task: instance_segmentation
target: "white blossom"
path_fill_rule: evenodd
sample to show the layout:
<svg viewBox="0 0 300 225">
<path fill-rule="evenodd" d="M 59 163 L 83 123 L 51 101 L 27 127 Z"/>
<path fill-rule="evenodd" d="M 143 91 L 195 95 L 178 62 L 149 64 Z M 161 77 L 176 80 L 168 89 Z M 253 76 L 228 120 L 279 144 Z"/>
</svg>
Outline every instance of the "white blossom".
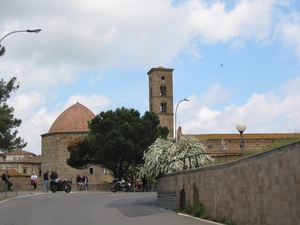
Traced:
<svg viewBox="0 0 300 225">
<path fill-rule="evenodd" d="M 206 153 L 207 147 L 202 143 L 205 142 L 190 136 L 183 136 L 178 140 L 177 144 L 174 139 L 166 139 L 158 138 L 148 149 L 144 154 L 143 158 L 145 162 L 141 169 L 141 175 L 146 177 L 150 179 L 156 178 L 161 174 L 165 173 L 169 173 L 182 170 L 184 169 L 184 157 L 185 159 L 185 165 L 189 167 L 190 163 L 187 157 L 190 156 L 191 165 L 194 169 L 197 163 L 195 158 L 201 166 L 209 164 L 214 160 L 208 155 L 199 153 Z M 199 155 L 196 158 L 195 155 Z"/>
</svg>

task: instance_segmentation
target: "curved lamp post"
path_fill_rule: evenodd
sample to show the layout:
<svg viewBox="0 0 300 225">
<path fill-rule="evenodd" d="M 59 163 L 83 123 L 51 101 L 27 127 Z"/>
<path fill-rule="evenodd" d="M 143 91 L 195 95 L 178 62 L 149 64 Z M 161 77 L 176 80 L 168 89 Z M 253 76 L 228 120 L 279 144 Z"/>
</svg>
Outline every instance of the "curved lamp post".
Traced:
<svg viewBox="0 0 300 225">
<path fill-rule="evenodd" d="M 185 98 L 183 99 L 177 103 L 175 111 L 175 140 L 177 144 L 178 139 L 177 128 L 177 109 L 180 103 L 184 101 L 189 101 L 189 99 Z"/>
<path fill-rule="evenodd" d="M 246 125 L 244 123 L 240 122 L 236 125 L 236 129 L 239 131 L 240 135 L 240 146 L 242 154 L 243 157 L 244 151 L 244 142 L 242 136 L 243 133 L 246 129 Z"/>
<path fill-rule="evenodd" d="M 40 29 L 42 28 L 36 27 L 34 28 L 23 30 L 14 31 L 7 34 L 0 40 L 0 56 L 4 55 L 5 51 L 5 47 L 3 47 L 5 46 L 1 47 L 1 43 L 3 39 L 12 34 L 22 32 L 34 33 L 38 33 L 42 30 Z"/>
</svg>

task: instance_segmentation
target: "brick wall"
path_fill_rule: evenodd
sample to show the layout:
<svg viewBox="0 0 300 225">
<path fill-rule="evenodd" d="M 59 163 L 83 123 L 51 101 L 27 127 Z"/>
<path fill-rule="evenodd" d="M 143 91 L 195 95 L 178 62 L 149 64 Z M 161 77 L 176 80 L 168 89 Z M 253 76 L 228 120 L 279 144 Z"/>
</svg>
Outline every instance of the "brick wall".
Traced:
<svg viewBox="0 0 300 225">
<path fill-rule="evenodd" d="M 300 224 L 300 142 L 296 142 L 291 144 L 246 158 L 231 162 L 213 166 L 188 170 L 170 174 L 165 174 L 158 179 L 158 194 L 169 193 L 177 193 L 177 208 L 180 202 L 180 193 L 183 188 L 185 189 L 185 205 L 189 204 L 192 205 L 200 201 L 205 204 L 210 215 L 220 218 L 224 217 L 229 221 L 233 221 L 238 225 L 277 225 L 281 225 L 285 224 L 294 225 Z"/>
</svg>

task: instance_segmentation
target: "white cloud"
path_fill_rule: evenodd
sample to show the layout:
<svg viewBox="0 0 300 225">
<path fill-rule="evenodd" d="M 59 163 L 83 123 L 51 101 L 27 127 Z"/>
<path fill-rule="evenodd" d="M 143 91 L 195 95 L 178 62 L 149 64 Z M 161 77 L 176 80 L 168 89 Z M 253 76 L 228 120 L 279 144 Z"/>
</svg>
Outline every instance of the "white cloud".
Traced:
<svg viewBox="0 0 300 225">
<path fill-rule="evenodd" d="M 224 2 L 216 2 L 212 4 L 208 4 L 203 1 L 189 1 L 190 14 L 188 21 L 193 31 L 195 29 L 196 35 L 200 35 L 202 40 L 209 43 L 220 41 L 226 41 L 237 38 L 240 39 L 248 39 L 253 38 L 262 39 L 268 36 L 271 23 L 271 18 L 274 1 L 272 0 L 261 1 L 257 0 L 253 1 L 246 0 L 238 2 L 234 9 L 228 11 Z"/>
<path fill-rule="evenodd" d="M 147 0 L 105 1 L 90 0 L 86 1 L 57 1 L 42 2 L 37 0 L 18 1 L 3 1 L 1 5 L 0 24 L 2 36 L 13 30 L 25 29 L 39 25 L 43 30 L 37 34 L 12 34 L 1 43 L 8 50 L 1 59 L 0 74 L 5 81 L 16 75 L 20 84 L 20 88 L 10 101 L 16 112 L 16 118 L 22 118 L 23 122 L 19 130 L 26 141 L 31 142 L 26 150 L 36 152 L 40 143 L 40 134 L 47 132 L 56 118 L 64 110 L 78 101 L 89 108 L 96 114 L 111 107 L 114 103 L 108 96 L 112 96 L 120 87 L 116 78 L 111 89 L 114 93 L 102 93 L 99 86 L 99 94 L 85 94 L 86 89 L 79 93 L 77 82 L 87 80 L 93 87 L 107 84 L 106 76 L 111 69 L 144 68 L 173 65 L 176 60 L 184 55 L 191 56 L 194 63 L 205 57 L 201 51 L 201 47 L 224 43 L 238 49 L 247 47 L 247 42 L 274 45 L 279 43 L 293 49 L 300 59 L 300 31 L 299 12 L 292 9 L 293 1 L 255 0 L 228 1 L 233 7 L 227 5 L 222 1 L 187 0 L 172 6 L 172 1 Z M 214 84 L 201 96 L 193 91 L 189 102 L 182 103 L 178 110 L 178 122 L 183 128 L 183 133 L 203 133 L 236 132 L 235 127 L 236 123 L 242 120 L 248 125 L 247 131 L 252 132 L 286 131 L 287 127 L 293 130 L 297 128 L 295 124 L 300 124 L 297 114 L 299 110 L 294 102 L 299 101 L 299 80 L 295 79 L 284 84 L 278 94 L 265 89 L 265 93 L 255 93 L 248 99 L 243 99 L 244 103 L 238 104 L 230 102 L 235 90 L 230 89 L 223 84 Z M 123 95 L 127 98 L 141 94 L 134 92 Z M 223 108 L 212 108 L 220 102 Z M 126 84 L 136 85 L 134 80 Z M 112 75 L 118 78 L 118 73 Z M 133 74 L 128 74 L 128 80 Z"/>
<path fill-rule="evenodd" d="M 90 109 L 95 115 L 96 115 L 102 111 L 108 110 L 107 109 L 111 102 L 107 97 L 95 95 L 88 96 L 82 95 L 74 95 L 76 96 L 71 96 L 67 102 L 64 107 L 64 110 L 78 102 Z"/>
<path fill-rule="evenodd" d="M 241 121 L 247 125 L 247 132 L 252 133 L 264 133 L 273 132 L 277 133 L 284 132 L 294 132 L 300 129 L 300 121 L 299 114 L 300 106 L 296 103 L 300 101 L 300 95 L 299 90 L 300 82 L 300 78 L 295 78 L 297 79 L 287 81 L 282 87 L 281 92 L 275 93 L 271 91 L 265 94 L 253 94 L 244 105 L 228 105 L 222 110 L 212 110 L 205 106 L 197 104 L 197 96 L 192 96 L 191 100 L 192 107 L 188 104 L 181 105 L 181 112 L 178 116 L 182 123 L 183 133 L 221 133 L 236 132 L 235 127 L 236 124 Z M 210 100 L 210 95 L 203 95 L 208 97 Z M 185 116 L 179 116 L 184 112 Z M 222 96 L 218 95 L 221 101 Z"/>
<path fill-rule="evenodd" d="M 295 53 L 299 58 L 300 60 L 300 15 L 299 13 L 293 15 L 292 21 L 289 21 L 283 20 L 280 26 L 282 37 L 283 40 L 286 45 L 295 49 Z"/>
</svg>

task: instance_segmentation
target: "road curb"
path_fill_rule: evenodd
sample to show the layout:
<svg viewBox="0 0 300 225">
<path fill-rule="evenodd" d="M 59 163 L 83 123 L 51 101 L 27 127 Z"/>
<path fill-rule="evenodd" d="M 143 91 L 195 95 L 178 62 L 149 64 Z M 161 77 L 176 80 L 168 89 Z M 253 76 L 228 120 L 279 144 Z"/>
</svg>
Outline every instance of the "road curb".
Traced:
<svg viewBox="0 0 300 225">
<path fill-rule="evenodd" d="M 179 216 L 183 216 L 191 218 L 205 222 L 215 225 L 225 225 L 223 224 L 219 223 L 207 220 L 206 220 L 196 217 L 186 214 L 180 213 L 178 213 Z"/>
</svg>

